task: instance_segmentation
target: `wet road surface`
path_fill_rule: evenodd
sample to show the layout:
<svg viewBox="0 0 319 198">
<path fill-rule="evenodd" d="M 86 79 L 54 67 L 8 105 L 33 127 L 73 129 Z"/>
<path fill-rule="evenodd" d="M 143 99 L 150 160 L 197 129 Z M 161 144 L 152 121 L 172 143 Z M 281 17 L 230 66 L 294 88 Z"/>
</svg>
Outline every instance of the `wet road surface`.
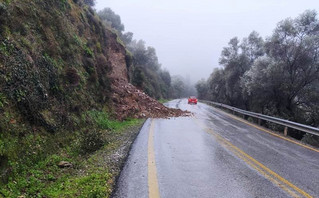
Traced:
<svg viewBox="0 0 319 198">
<path fill-rule="evenodd" d="M 315 149 L 312 150 L 275 136 L 235 119 L 230 115 L 204 104 L 188 105 L 186 99 L 170 101 L 167 106 L 193 112 L 193 116 L 167 119 L 151 119 L 147 120 L 132 147 L 130 154 L 119 179 L 115 197 L 134 197 L 138 198 L 149 197 L 185 198 L 190 197 L 299 197 L 319 197 L 319 150 Z"/>
</svg>

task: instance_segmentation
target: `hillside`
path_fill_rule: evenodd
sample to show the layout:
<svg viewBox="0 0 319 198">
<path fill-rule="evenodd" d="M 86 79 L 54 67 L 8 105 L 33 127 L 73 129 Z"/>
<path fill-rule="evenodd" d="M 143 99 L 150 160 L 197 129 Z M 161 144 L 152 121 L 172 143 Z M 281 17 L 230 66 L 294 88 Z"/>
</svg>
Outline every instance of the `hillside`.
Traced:
<svg viewBox="0 0 319 198">
<path fill-rule="evenodd" d="M 0 173 L 1 177 L 0 186 L 5 185 L 7 190 L 0 192 L 4 196 L 15 196 L 22 189 L 26 190 L 39 184 L 32 180 L 34 173 L 28 173 L 30 167 L 41 166 L 45 163 L 56 163 L 64 159 L 76 159 L 79 154 L 87 156 L 113 140 L 112 132 L 127 124 L 139 122 L 133 118 L 178 116 L 182 115 L 183 111 L 168 109 L 139 90 L 129 83 L 128 74 L 132 58 L 114 30 L 104 25 L 93 9 L 85 4 L 80 0 L 54 0 L 50 1 L 30 0 L 23 1 L 13 0 L 0 0 Z M 12 185 L 19 179 L 25 178 L 21 185 Z M 50 172 L 43 175 L 48 176 L 54 174 Z M 34 196 L 38 191 L 28 194 Z M 115 120 L 124 120 L 124 124 Z"/>
</svg>

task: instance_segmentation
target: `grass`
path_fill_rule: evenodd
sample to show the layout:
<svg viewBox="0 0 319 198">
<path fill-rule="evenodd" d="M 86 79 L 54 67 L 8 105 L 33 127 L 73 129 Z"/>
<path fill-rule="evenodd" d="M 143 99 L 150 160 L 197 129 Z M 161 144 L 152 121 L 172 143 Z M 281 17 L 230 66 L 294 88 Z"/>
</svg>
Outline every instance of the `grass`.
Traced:
<svg viewBox="0 0 319 198">
<path fill-rule="evenodd" d="M 157 101 L 163 104 L 170 101 L 170 99 L 160 99 Z"/>
<path fill-rule="evenodd" d="M 3 90 L 10 90 L 10 93 L 0 93 L 0 196 L 11 197 L 108 197 L 112 188 L 113 169 L 106 166 L 101 169 L 92 158 L 101 159 L 100 151 L 115 152 L 123 142 L 123 137 L 127 137 L 130 133 L 125 130 L 129 127 L 141 124 L 142 120 L 128 119 L 122 122 L 112 120 L 106 112 L 93 110 L 82 113 L 88 109 L 104 107 L 109 94 L 104 93 L 110 90 L 100 82 L 86 87 L 81 75 L 85 70 L 86 60 L 96 61 L 96 52 L 100 52 L 106 47 L 105 38 L 93 31 L 93 26 L 89 21 L 85 10 L 70 0 L 58 0 L 51 4 L 44 1 L 17 1 L 5 0 L 8 14 L 4 13 L 3 18 L 8 19 L 2 26 L 1 36 L 5 39 L 0 40 L 0 53 L 1 57 L 0 64 L 5 69 L 3 78 L 6 82 L 1 84 Z M 103 134 L 90 139 L 93 143 L 101 137 L 106 139 L 99 148 L 91 153 L 81 153 L 82 144 L 87 144 L 81 135 L 86 133 L 95 134 Z M 81 78 L 79 86 L 67 86 L 65 80 L 65 68 L 76 68 Z M 62 169 L 56 165 L 63 160 L 72 163 L 74 167 Z M 32 115 L 30 120 L 38 116 L 42 120 L 38 124 L 31 125 L 25 115 Z M 56 131 L 48 133 L 45 128 L 47 124 L 57 127 Z M 98 78 L 105 82 L 109 79 L 105 75 Z M 20 104 L 26 107 L 25 111 L 20 108 Z M 90 68 L 96 73 L 93 63 Z M 20 26 L 22 22 L 26 22 L 24 26 Z M 93 41 L 88 43 L 87 38 Z M 82 15 L 82 19 L 77 18 Z"/>
<path fill-rule="evenodd" d="M 86 56 L 87 55 L 89 57 L 94 57 L 94 54 L 92 50 L 86 45 L 83 46 Z"/>
<path fill-rule="evenodd" d="M 127 128 L 127 127 L 135 125 L 139 123 L 141 121 L 137 119 L 133 119 L 129 118 L 124 121 L 120 122 L 122 121 L 113 120 L 109 119 L 109 115 L 107 113 L 100 111 L 93 110 L 86 113 L 97 123 L 97 125 L 102 129 L 107 130 L 120 131 Z"/>
<path fill-rule="evenodd" d="M 91 198 L 110 197 L 114 183 L 115 173 L 112 172 L 107 164 L 103 162 L 106 153 L 114 152 L 122 145 L 121 138 L 127 136 L 125 129 L 131 126 L 141 125 L 144 120 L 134 119 L 128 119 L 122 122 L 110 119 L 108 113 L 101 111 L 93 110 L 87 112 L 82 115 L 82 120 L 90 120 L 94 123 L 87 128 L 98 131 L 102 130 L 108 139 L 102 148 L 94 153 L 81 155 L 80 148 L 81 137 L 80 132 L 71 133 L 67 134 L 66 132 L 48 137 L 30 134 L 25 139 L 23 144 L 29 144 L 30 148 L 26 154 L 29 158 L 16 162 L 10 161 L 9 164 L 13 171 L 7 184 L 3 186 L 0 185 L 0 196 L 11 197 L 20 197 L 18 196 L 30 197 L 93 197 Z M 45 150 L 41 146 L 49 144 L 49 139 L 59 145 L 59 147 L 51 147 L 54 152 L 43 158 Z M 59 168 L 57 164 L 61 161 L 69 161 L 74 166 L 71 168 Z M 0 138 L 0 156 L 5 150 L 5 141 L 9 139 Z M 13 139 L 9 141 L 19 143 Z M 65 137 L 60 135 L 65 133 Z"/>
<path fill-rule="evenodd" d="M 7 103 L 5 95 L 0 92 L 0 108 L 3 108 Z"/>
</svg>

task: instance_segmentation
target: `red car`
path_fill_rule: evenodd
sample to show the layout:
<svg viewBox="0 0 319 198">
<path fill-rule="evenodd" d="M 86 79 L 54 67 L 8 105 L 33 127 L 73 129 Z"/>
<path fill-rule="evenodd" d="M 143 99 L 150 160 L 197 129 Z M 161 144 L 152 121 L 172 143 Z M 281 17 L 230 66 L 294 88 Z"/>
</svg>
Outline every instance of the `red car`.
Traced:
<svg viewBox="0 0 319 198">
<path fill-rule="evenodd" d="M 197 104 L 197 100 L 198 101 L 196 97 L 194 96 L 190 96 L 188 99 L 188 104 Z"/>
</svg>

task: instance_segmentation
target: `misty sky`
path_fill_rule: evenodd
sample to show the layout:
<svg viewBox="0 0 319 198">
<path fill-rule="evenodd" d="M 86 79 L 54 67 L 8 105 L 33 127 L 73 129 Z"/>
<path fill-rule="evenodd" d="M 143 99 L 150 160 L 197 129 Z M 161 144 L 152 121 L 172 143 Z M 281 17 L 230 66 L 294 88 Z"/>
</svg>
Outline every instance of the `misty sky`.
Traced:
<svg viewBox="0 0 319 198">
<path fill-rule="evenodd" d="M 168 69 L 172 75 L 181 75 L 185 77 L 189 75 L 192 81 L 195 82 L 200 79 L 209 77 L 214 68 L 219 66 L 218 61 L 222 50 L 231 38 L 236 36 L 241 39 L 248 36 L 253 30 L 257 31 L 262 37 L 270 36 L 277 23 L 282 20 L 289 17 L 294 18 L 307 9 L 315 9 L 318 13 L 319 9 L 319 0 L 221 0 L 128 0 L 96 0 L 96 9 L 100 10 L 106 7 L 110 7 L 115 12 L 121 16 L 122 23 L 125 25 L 125 31 L 129 31 L 134 33 L 134 38 L 138 40 L 143 39 L 147 45 L 155 48 L 162 67 Z"/>
</svg>

